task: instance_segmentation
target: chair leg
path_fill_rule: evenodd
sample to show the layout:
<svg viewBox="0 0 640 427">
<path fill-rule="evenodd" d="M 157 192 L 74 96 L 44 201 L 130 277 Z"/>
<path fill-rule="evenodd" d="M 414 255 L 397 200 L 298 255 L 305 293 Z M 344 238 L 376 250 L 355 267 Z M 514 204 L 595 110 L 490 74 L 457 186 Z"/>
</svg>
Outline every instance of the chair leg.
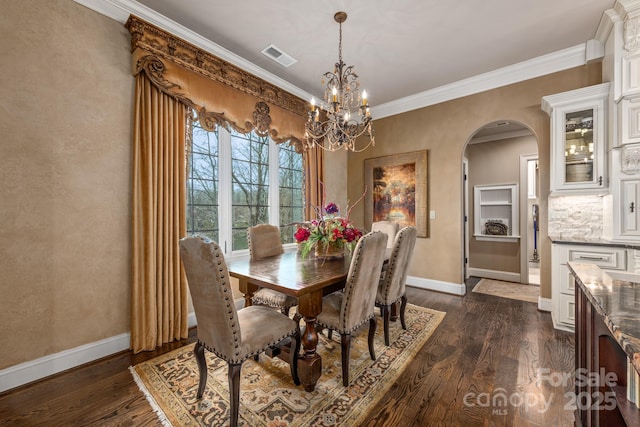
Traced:
<svg viewBox="0 0 640 427">
<path fill-rule="evenodd" d="M 237 427 L 238 423 L 239 411 L 240 377 L 241 370 L 242 364 L 229 364 L 228 371 L 228 378 L 230 394 L 230 427 Z"/>
<path fill-rule="evenodd" d="M 296 312 L 293 317 L 293 319 L 298 325 L 298 326 L 300 325 L 300 321 L 302 318 L 302 316 L 298 313 Z"/>
<path fill-rule="evenodd" d="M 389 332 L 390 316 L 391 306 L 387 304 L 388 305 L 382 305 L 381 308 L 382 315 L 383 319 L 383 323 L 384 335 L 385 345 L 388 346 L 390 345 L 390 337 Z"/>
<path fill-rule="evenodd" d="M 332 329 L 328 329 L 328 331 L 327 335 L 329 340 L 333 339 L 332 338 L 333 331 Z"/>
<path fill-rule="evenodd" d="M 405 330 L 407 329 L 405 318 L 405 312 L 407 304 L 407 299 L 406 294 L 403 294 L 401 298 L 401 303 L 400 316 L 402 328 Z"/>
<path fill-rule="evenodd" d="M 289 363 L 294 384 L 297 386 L 301 384 L 298 374 L 298 361 L 299 353 L 301 345 L 301 335 L 299 327 L 296 330 L 296 334 L 292 336 L 293 341 L 290 350 L 290 359 Z"/>
<path fill-rule="evenodd" d="M 282 309 L 281 307 L 281 312 L 288 317 L 289 315 L 290 307 L 283 307 Z"/>
<path fill-rule="evenodd" d="M 197 393 L 197 399 L 202 398 L 204 390 L 206 385 L 207 379 L 207 369 L 205 355 L 205 349 L 203 345 L 198 340 L 194 347 L 194 353 L 196 360 L 199 372 L 199 385 Z"/>
<path fill-rule="evenodd" d="M 346 388 L 349 383 L 349 368 L 350 350 L 351 334 L 341 334 L 341 345 L 342 367 L 343 384 Z"/>
<path fill-rule="evenodd" d="M 376 360 L 375 350 L 374 348 L 375 334 L 377 325 L 376 318 L 374 317 L 369 320 L 369 326 L 368 343 L 370 355 L 372 360 Z"/>
</svg>

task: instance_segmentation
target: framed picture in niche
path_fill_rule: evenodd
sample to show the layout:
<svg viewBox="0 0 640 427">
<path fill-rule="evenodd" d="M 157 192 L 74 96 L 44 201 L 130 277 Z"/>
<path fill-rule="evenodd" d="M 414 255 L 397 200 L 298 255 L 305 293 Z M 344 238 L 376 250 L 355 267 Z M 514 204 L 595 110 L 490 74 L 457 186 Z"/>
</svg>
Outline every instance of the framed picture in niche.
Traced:
<svg viewBox="0 0 640 427">
<path fill-rule="evenodd" d="M 427 220 L 427 191 L 428 187 L 427 176 L 427 150 L 411 152 L 368 159 L 364 161 L 365 184 L 369 190 L 365 197 L 365 224 L 369 229 L 374 221 L 391 221 L 396 223 L 401 227 L 415 225 L 418 237 L 428 237 Z"/>
</svg>

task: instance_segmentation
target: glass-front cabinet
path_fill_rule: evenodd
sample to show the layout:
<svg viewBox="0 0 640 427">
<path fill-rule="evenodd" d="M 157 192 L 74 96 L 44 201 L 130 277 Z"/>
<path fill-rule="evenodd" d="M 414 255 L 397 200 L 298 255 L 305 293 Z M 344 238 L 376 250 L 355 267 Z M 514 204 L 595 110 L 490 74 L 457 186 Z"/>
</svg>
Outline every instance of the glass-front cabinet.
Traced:
<svg viewBox="0 0 640 427">
<path fill-rule="evenodd" d="M 551 116 L 551 180 L 550 185 L 552 193 L 562 193 L 574 191 L 597 191 L 606 189 L 606 137 L 607 101 L 609 94 L 610 83 L 597 85 L 557 94 L 542 97 L 542 109 Z"/>
</svg>

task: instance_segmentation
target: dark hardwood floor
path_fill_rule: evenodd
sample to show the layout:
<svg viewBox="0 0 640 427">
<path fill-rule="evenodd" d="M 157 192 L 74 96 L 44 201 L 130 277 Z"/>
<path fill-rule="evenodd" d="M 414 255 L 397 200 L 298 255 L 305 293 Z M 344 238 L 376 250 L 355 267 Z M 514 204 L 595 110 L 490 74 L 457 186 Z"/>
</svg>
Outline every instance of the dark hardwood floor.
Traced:
<svg viewBox="0 0 640 427">
<path fill-rule="evenodd" d="M 560 374 L 573 375 L 574 335 L 554 330 L 549 313 L 539 312 L 535 304 L 470 292 L 477 280 L 471 279 L 467 284 L 468 292 L 465 298 L 408 287 L 408 302 L 447 312 L 445 319 L 416 357 L 411 366 L 402 373 L 397 382 L 371 413 L 364 426 L 560 426 L 573 425 L 573 412 L 564 408 L 571 400 L 564 394 L 573 392 L 573 384 L 560 381 Z M 96 425 L 157 426 L 161 424 L 133 380 L 127 367 L 195 340 L 193 329 L 189 339 L 167 345 L 156 351 L 135 355 L 125 352 L 82 366 L 0 395 L 0 425 L 92 426 Z"/>
</svg>

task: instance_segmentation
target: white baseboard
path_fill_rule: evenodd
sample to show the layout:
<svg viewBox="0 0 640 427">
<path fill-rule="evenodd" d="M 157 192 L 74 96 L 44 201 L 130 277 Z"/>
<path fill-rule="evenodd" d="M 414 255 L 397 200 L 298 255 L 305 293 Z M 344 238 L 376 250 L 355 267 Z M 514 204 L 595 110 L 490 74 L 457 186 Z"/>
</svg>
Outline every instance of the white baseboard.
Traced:
<svg viewBox="0 0 640 427">
<path fill-rule="evenodd" d="M 408 276 L 407 279 L 406 284 L 413 287 L 447 293 L 462 296 L 466 295 L 466 286 L 463 284 L 458 284 L 449 282 L 445 282 L 436 280 L 412 276 Z"/>
<path fill-rule="evenodd" d="M 544 298 L 539 296 L 538 299 L 538 310 L 547 312 L 551 312 L 552 310 L 552 300 L 549 298 Z"/>
<path fill-rule="evenodd" d="M 63 371 L 98 359 L 124 350 L 128 349 L 130 345 L 130 333 L 124 333 L 119 335 L 46 356 L 7 368 L 0 371 L 0 392 L 8 390 L 46 377 Z"/>
<path fill-rule="evenodd" d="M 555 329 L 573 333 L 575 332 L 575 328 L 571 326 L 564 324 L 560 322 L 557 322 L 552 312 L 551 314 L 552 320 L 553 325 Z"/>
<path fill-rule="evenodd" d="M 119 335 L 49 355 L 0 370 L 0 393 L 61 372 L 125 350 L 130 349 L 130 333 L 124 333 Z M 196 317 L 192 311 L 188 316 L 188 327 L 196 326 Z"/>
<path fill-rule="evenodd" d="M 485 269 L 475 268 L 469 268 L 468 271 L 470 276 L 472 276 L 491 279 L 511 282 L 520 283 L 521 277 L 520 273 L 516 273 Z"/>
</svg>

